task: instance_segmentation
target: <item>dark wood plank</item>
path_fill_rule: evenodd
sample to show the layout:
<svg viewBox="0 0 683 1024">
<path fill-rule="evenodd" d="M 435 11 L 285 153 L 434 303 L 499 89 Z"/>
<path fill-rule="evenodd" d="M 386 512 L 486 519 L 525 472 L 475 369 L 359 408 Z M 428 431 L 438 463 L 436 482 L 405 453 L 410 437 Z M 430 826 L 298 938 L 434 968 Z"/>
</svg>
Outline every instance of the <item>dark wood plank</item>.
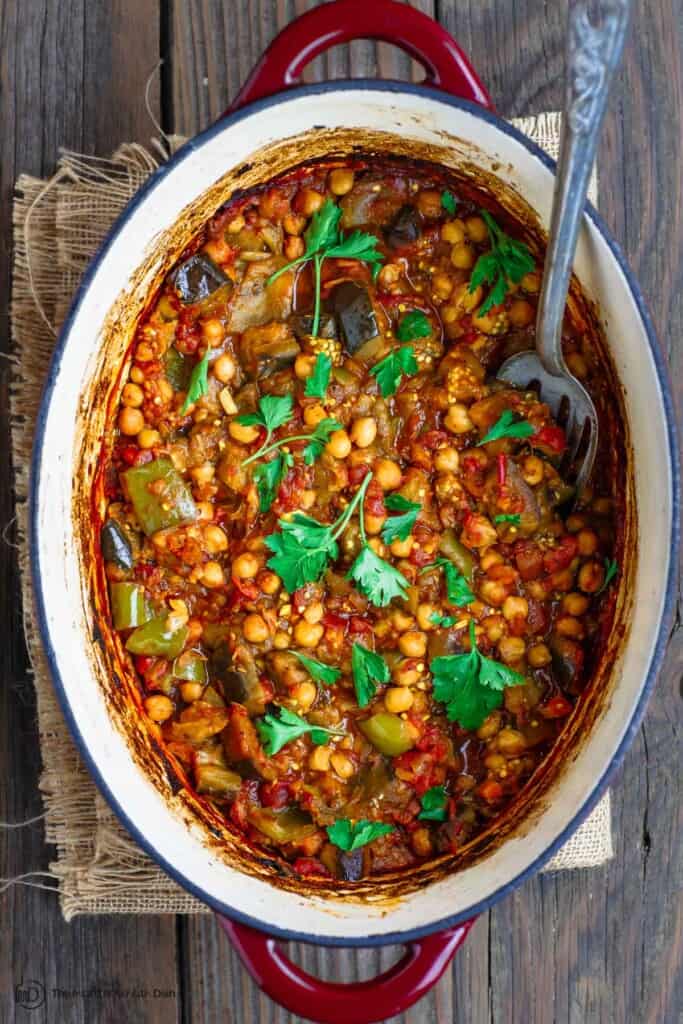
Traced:
<svg viewBox="0 0 683 1024">
<path fill-rule="evenodd" d="M 110 4 L 91 4 L 84 0 L 4 0 L 0 4 L 0 118 L 4 152 L 0 165 L 2 204 L 0 210 L 0 294 L 9 296 L 12 186 L 18 173 L 48 174 L 53 169 L 59 146 L 106 154 L 126 139 L 146 141 L 153 130 L 143 103 L 144 85 L 159 58 L 159 3 L 155 0 L 118 0 Z M 27 978 L 41 982 L 48 991 L 45 1006 L 30 1012 L 31 1021 L 66 1024 L 119 1020 L 141 1024 L 165 1024 L 178 1018 L 178 995 L 154 998 L 154 988 L 177 993 L 175 920 L 171 918 L 89 918 L 65 925 L 55 895 L 18 886 L 1 897 L 4 923 L 0 940 L 0 1019 L 28 1020 L 29 1010 L 15 1009 L 14 988 Z M 14 549 L 0 542 L 0 618 L 4 640 L 0 648 L 0 762 L 2 777 L 12 783 L 1 787 L 1 819 L 15 822 L 41 813 L 37 781 L 40 761 L 35 720 L 36 713 L 22 639 L 19 592 Z M 38 824 L 2 837 L 2 878 L 45 868 L 55 852 L 43 844 L 42 827 Z M 12 520 L 8 409 L 9 362 L 0 358 L 0 528 Z M 102 989 L 101 995 L 60 998 L 51 993 L 56 986 L 66 991 Z M 3 307 L 0 323 L 0 352 L 9 352 L 7 310 Z M 117 992 L 146 989 L 149 996 L 120 997 Z M 158 111 L 158 94 L 152 89 L 152 102 Z"/>
</svg>

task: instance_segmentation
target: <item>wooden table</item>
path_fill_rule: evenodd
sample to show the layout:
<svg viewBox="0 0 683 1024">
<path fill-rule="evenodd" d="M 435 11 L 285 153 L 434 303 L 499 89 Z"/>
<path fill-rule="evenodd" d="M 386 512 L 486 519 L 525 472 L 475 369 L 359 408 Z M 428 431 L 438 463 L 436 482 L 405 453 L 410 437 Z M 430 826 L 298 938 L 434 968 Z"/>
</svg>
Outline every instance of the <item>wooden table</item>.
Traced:
<svg viewBox="0 0 683 1024">
<path fill-rule="evenodd" d="M 436 991 L 405 1017 L 406 1022 L 545 1024 L 672 1024 L 683 1019 L 681 880 L 681 673 L 683 650 L 680 630 L 672 636 L 670 655 L 642 727 L 613 788 L 615 858 L 607 867 L 536 877 L 477 922 L 463 952 Z M 60 146 L 106 156 L 125 139 L 146 142 L 156 133 L 144 104 L 145 87 L 161 57 L 164 63 L 148 89 L 152 112 L 166 131 L 192 135 L 219 115 L 276 29 L 312 4 L 297 0 L 0 0 L 0 124 L 2 128 L 0 294 L 9 295 L 12 184 L 19 173 L 50 174 Z M 1 1019 L 56 1024 L 269 1022 L 293 1020 L 260 995 L 241 970 L 211 919 L 90 917 L 65 926 L 55 896 L 18 886 L 3 896 L 0 968 Z M 683 225 L 681 127 L 683 13 L 679 0 L 638 0 L 624 67 L 616 82 L 600 157 L 601 209 L 642 282 L 671 363 L 679 397 L 683 380 Z M 501 113 L 510 117 L 560 106 L 566 0 L 412 0 L 418 7 L 438 17 L 468 50 Z M 10 524 L 0 544 L 1 700 L 2 820 L 20 821 L 40 813 L 35 707 L 22 638 L 19 591 Z M 359 43 L 315 62 L 309 77 L 359 75 L 405 77 L 412 73 L 407 60 L 387 47 Z M 51 857 L 39 824 L 11 834 L 2 845 L 2 877 L 45 868 Z M 305 963 L 329 977 L 369 976 L 393 954 L 307 953 Z M 8 428 L 8 363 L 0 359 L 0 527 L 13 520 Z M 97 995 L 51 1000 L 37 1011 L 15 1006 L 14 990 L 24 979 L 39 979 L 48 990 L 103 990 Z M 10 351 L 7 316 L 2 315 L 2 353 Z"/>
</svg>

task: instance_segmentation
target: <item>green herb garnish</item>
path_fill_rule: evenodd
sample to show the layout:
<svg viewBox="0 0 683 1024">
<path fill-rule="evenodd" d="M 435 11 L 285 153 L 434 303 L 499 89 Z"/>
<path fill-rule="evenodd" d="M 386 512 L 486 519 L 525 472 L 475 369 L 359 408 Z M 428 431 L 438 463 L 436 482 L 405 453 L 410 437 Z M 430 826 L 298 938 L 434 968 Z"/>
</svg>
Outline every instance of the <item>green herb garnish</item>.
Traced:
<svg viewBox="0 0 683 1024">
<path fill-rule="evenodd" d="M 438 612 L 434 612 L 430 614 L 429 618 L 432 623 L 437 626 L 441 626 L 445 628 L 450 628 L 455 625 L 458 620 L 456 617 L 444 615 Z"/>
<path fill-rule="evenodd" d="M 502 704 L 504 688 L 524 684 L 524 677 L 506 666 L 481 654 L 476 645 L 474 621 L 470 620 L 469 631 L 471 647 L 470 653 L 438 657 L 432 660 L 430 667 L 433 677 L 433 694 L 435 699 L 445 704 L 447 717 L 451 721 L 457 721 L 462 728 L 469 730 L 478 729 L 489 714 Z"/>
<path fill-rule="evenodd" d="M 313 679 L 326 685 L 333 685 L 341 675 L 341 670 L 296 651 L 290 651 L 303 665 L 308 671 Z"/>
<path fill-rule="evenodd" d="M 441 196 L 441 204 L 443 208 L 449 215 L 454 216 L 456 211 L 457 201 L 453 194 L 449 191 L 445 190 Z"/>
<path fill-rule="evenodd" d="M 466 578 L 448 558 L 439 558 L 421 569 L 421 574 L 436 568 L 442 568 L 444 572 L 448 601 L 458 607 L 463 607 L 472 602 L 476 599 Z"/>
<path fill-rule="evenodd" d="M 433 330 L 430 320 L 425 313 L 419 310 L 413 310 L 403 316 L 396 330 L 396 336 L 399 341 L 404 342 L 408 342 L 419 338 L 428 337 L 432 334 Z"/>
<path fill-rule="evenodd" d="M 318 353 L 313 371 L 306 381 L 304 396 L 324 399 L 329 383 L 332 365 L 331 359 L 325 353 Z"/>
<path fill-rule="evenodd" d="M 493 520 L 495 524 L 509 524 L 515 526 L 519 526 L 521 521 L 521 514 L 499 514 L 494 516 Z"/>
<path fill-rule="evenodd" d="M 382 528 L 382 539 L 387 545 L 397 539 L 403 541 L 407 540 L 414 526 L 422 505 L 412 502 L 398 494 L 391 494 L 385 500 L 385 506 L 391 511 L 403 513 L 387 519 Z"/>
<path fill-rule="evenodd" d="M 294 464 L 293 456 L 289 453 L 279 453 L 272 460 L 261 463 L 254 470 L 254 479 L 259 497 L 259 511 L 264 514 L 269 510 L 276 496 L 281 483 L 287 471 Z"/>
<path fill-rule="evenodd" d="M 304 449 L 303 457 L 306 464 L 311 465 L 319 458 L 333 433 L 343 429 L 342 424 L 333 418 L 325 418 L 318 423 L 311 434 L 307 436 L 308 443 Z"/>
<path fill-rule="evenodd" d="M 376 247 L 379 243 L 377 237 L 357 230 L 345 236 L 339 230 L 339 223 L 343 212 L 329 197 L 313 216 L 304 236 L 306 248 L 302 256 L 286 264 L 267 279 L 268 286 L 283 273 L 293 267 L 312 260 L 314 276 L 314 311 L 311 334 L 317 337 L 320 321 L 321 281 L 321 269 L 324 258 L 347 258 L 369 263 L 375 277 L 384 258 Z"/>
<path fill-rule="evenodd" d="M 534 426 L 526 420 L 515 420 L 515 413 L 509 409 L 504 411 L 496 422 L 478 443 L 477 447 L 493 441 L 507 437 L 520 439 L 529 437 L 536 432 Z"/>
<path fill-rule="evenodd" d="M 328 839 L 335 845 L 346 852 L 351 852 L 370 843 L 381 836 L 391 833 L 394 829 L 393 825 L 362 819 L 354 823 L 347 819 L 338 819 L 333 825 L 327 827 Z"/>
<path fill-rule="evenodd" d="M 264 395 L 259 399 L 258 410 L 253 413 L 242 414 L 236 418 L 236 422 L 246 426 L 262 426 L 266 431 L 266 436 L 259 450 L 243 462 L 243 466 L 257 459 L 270 450 L 268 446 L 274 431 L 279 427 L 291 420 L 293 416 L 292 406 L 293 402 L 291 395 L 279 396 Z"/>
<path fill-rule="evenodd" d="M 256 727 L 265 752 L 269 756 L 275 755 L 287 744 L 303 735 L 310 734 L 312 742 L 317 745 L 325 745 L 331 737 L 346 735 L 343 731 L 314 726 L 309 723 L 303 718 L 283 707 L 278 707 L 276 712 L 267 712 L 264 717 L 256 720 Z"/>
<path fill-rule="evenodd" d="M 535 263 L 529 249 L 524 243 L 512 238 L 505 233 L 487 211 L 482 210 L 481 215 L 488 228 L 491 250 L 479 256 L 472 273 L 468 292 L 473 293 L 478 286 L 486 283 L 491 286 L 489 293 L 479 309 L 478 315 L 482 316 L 494 306 L 501 304 L 506 297 L 509 281 L 517 285 L 526 274 L 534 269 Z"/>
<path fill-rule="evenodd" d="M 191 405 L 197 402 L 200 398 L 208 393 L 208 378 L 209 350 L 208 348 L 200 362 L 196 364 L 191 373 L 187 394 L 180 414 L 185 415 Z"/>
<path fill-rule="evenodd" d="M 432 787 L 424 793 L 421 799 L 421 805 L 422 809 L 418 816 L 418 820 L 431 820 L 441 822 L 445 821 L 447 816 L 447 807 L 448 797 L 444 787 L 438 785 Z"/>
<path fill-rule="evenodd" d="M 376 694 L 377 684 L 384 684 L 390 681 L 390 671 L 388 666 L 380 655 L 366 648 L 358 642 L 354 642 L 352 649 L 352 672 L 357 701 L 360 708 L 366 707 Z"/>
<path fill-rule="evenodd" d="M 403 345 L 392 352 L 370 369 L 371 375 L 375 376 L 379 384 L 382 396 L 386 398 L 395 393 L 404 375 L 412 375 L 418 372 L 418 366 L 412 345 Z"/>
<path fill-rule="evenodd" d="M 404 599 L 409 585 L 403 574 L 387 561 L 376 554 L 368 544 L 365 528 L 363 507 L 360 508 L 359 521 L 362 546 L 360 552 L 350 568 L 346 578 L 354 581 L 359 589 L 375 606 L 383 607 L 389 604 L 396 597 Z"/>
<path fill-rule="evenodd" d="M 619 569 L 618 563 L 613 559 L 605 558 L 605 577 L 602 585 L 596 593 L 599 594 L 606 590 L 607 588 L 616 577 L 618 575 Z"/>
</svg>

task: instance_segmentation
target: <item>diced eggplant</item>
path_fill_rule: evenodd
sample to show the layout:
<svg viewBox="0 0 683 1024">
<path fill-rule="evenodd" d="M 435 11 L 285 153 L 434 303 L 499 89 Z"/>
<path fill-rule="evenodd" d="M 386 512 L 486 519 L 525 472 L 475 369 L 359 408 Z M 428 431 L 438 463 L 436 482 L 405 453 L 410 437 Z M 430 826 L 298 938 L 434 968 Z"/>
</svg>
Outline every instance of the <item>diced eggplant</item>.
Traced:
<svg viewBox="0 0 683 1024">
<path fill-rule="evenodd" d="M 121 569 L 128 570 L 132 568 L 134 561 L 131 544 L 122 527 L 114 519 L 108 519 L 103 526 L 101 532 L 101 549 L 105 561 L 111 562 Z"/>
<path fill-rule="evenodd" d="M 552 658 L 552 667 L 556 677 L 564 689 L 573 694 L 578 693 L 584 660 L 584 653 L 582 647 L 576 642 L 570 639 L 553 634 L 549 642 Z"/>
<path fill-rule="evenodd" d="M 347 853 L 340 850 L 338 857 L 338 862 L 341 878 L 346 881 L 359 881 L 363 876 L 363 852 L 361 848 Z"/>
<path fill-rule="evenodd" d="M 305 315 L 297 314 L 291 318 L 291 326 L 296 337 L 301 340 L 311 336 L 313 321 L 313 316 L 309 314 Z M 323 313 L 320 318 L 317 337 L 328 339 L 336 339 L 337 335 L 337 325 L 334 316 Z"/>
<path fill-rule="evenodd" d="M 371 299 L 367 289 L 357 282 L 347 281 L 340 283 L 331 293 L 328 302 L 329 307 L 336 315 L 346 348 L 351 355 L 355 354 L 361 346 L 378 335 L 379 331 Z"/>
<path fill-rule="evenodd" d="M 420 217 L 415 207 L 407 204 L 399 209 L 392 222 L 385 232 L 385 237 L 388 245 L 392 248 L 399 248 L 415 242 L 419 237 L 421 228 Z"/>
<path fill-rule="evenodd" d="M 219 681 L 225 698 L 229 701 L 242 704 L 251 716 L 263 714 L 267 700 L 267 695 L 261 685 L 258 670 L 252 656 L 246 647 L 239 647 L 232 653 L 227 644 L 223 643 L 212 653 L 209 664 L 211 678 Z"/>
<path fill-rule="evenodd" d="M 244 275 L 236 286 L 228 312 L 227 330 L 232 333 L 244 333 L 248 328 L 285 320 L 291 315 L 294 274 L 290 271 L 282 274 L 269 285 L 270 277 L 282 266 L 282 260 L 274 256 L 260 262 L 248 264 Z"/>
<path fill-rule="evenodd" d="M 186 305 L 195 304 L 205 299 L 219 288 L 229 283 L 229 279 L 220 268 L 207 257 L 200 254 L 195 254 L 178 267 L 173 276 L 173 284 L 180 301 Z"/>
<path fill-rule="evenodd" d="M 270 375 L 291 365 L 301 351 L 298 343 L 286 324 L 275 322 L 269 324 L 247 328 L 243 334 L 240 346 L 240 354 L 243 367 L 248 375 L 254 379 L 259 379 Z"/>
</svg>

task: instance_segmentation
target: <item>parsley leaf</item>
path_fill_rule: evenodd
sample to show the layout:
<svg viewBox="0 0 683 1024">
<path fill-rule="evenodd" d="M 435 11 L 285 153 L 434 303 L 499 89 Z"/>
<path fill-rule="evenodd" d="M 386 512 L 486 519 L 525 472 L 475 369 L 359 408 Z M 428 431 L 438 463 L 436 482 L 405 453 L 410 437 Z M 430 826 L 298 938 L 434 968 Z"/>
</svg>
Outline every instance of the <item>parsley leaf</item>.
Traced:
<svg viewBox="0 0 683 1024">
<path fill-rule="evenodd" d="M 342 424 L 334 418 L 325 418 L 316 425 L 312 433 L 308 437 L 308 443 L 304 449 L 303 457 L 306 465 L 312 465 L 321 455 L 332 434 L 342 429 Z"/>
<path fill-rule="evenodd" d="M 405 315 L 401 320 L 396 331 L 396 336 L 399 341 L 404 342 L 408 342 L 418 338 L 428 337 L 432 334 L 433 330 L 430 320 L 425 313 L 419 310 L 413 310 Z"/>
<path fill-rule="evenodd" d="M 387 545 L 397 539 L 403 541 L 408 539 L 422 506 L 418 503 L 412 502 L 398 494 L 391 494 L 385 500 L 385 506 L 391 511 L 401 512 L 401 515 L 394 516 L 386 520 L 382 528 L 382 539 Z"/>
<path fill-rule="evenodd" d="M 384 607 L 397 597 L 405 599 L 409 583 L 402 573 L 387 561 L 378 556 L 369 546 L 364 545 L 351 567 L 346 578 L 354 581 L 359 589 L 375 606 Z"/>
<path fill-rule="evenodd" d="M 282 454 L 278 453 L 274 459 L 259 464 L 254 471 L 254 479 L 259 497 L 259 511 L 264 514 L 269 510 L 274 500 L 280 485 L 287 471 L 293 464 L 293 458 L 291 454 L 287 453 Z"/>
<path fill-rule="evenodd" d="M 332 363 L 330 358 L 325 353 L 318 353 L 312 374 L 307 379 L 304 392 L 307 397 L 316 397 L 322 399 L 325 397 L 330 378 Z"/>
<path fill-rule="evenodd" d="M 338 238 L 338 229 L 342 214 L 342 210 L 328 197 L 321 206 L 313 215 L 304 236 L 306 243 L 305 256 L 310 256 L 326 247 L 334 244 Z"/>
<path fill-rule="evenodd" d="M 370 369 L 370 373 L 377 378 L 382 396 L 386 398 L 395 393 L 401 381 L 402 375 L 411 375 L 418 372 L 418 366 L 412 345 L 403 345 L 392 352 Z"/>
<path fill-rule="evenodd" d="M 516 284 L 535 267 L 535 262 L 528 248 L 523 242 L 513 239 L 505 233 L 487 211 L 482 210 L 481 215 L 487 225 L 491 247 L 490 251 L 479 256 L 472 273 L 468 292 L 473 293 L 479 285 L 487 284 L 491 286 L 489 293 L 479 309 L 479 316 L 483 316 L 493 307 L 503 302 L 507 293 L 508 281 Z"/>
<path fill-rule="evenodd" d="M 341 670 L 296 651 L 290 651 L 299 660 L 308 671 L 313 679 L 326 685 L 333 685 L 341 675 Z"/>
<path fill-rule="evenodd" d="M 433 693 L 435 699 L 445 704 L 448 719 L 459 723 L 462 728 L 469 730 L 478 729 L 491 711 L 500 706 L 503 700 L 502 690 L 506 687 L 524 684 L 524 677 L 505 666 L 481 654 L 477 648 L 473 620 L 470 620 L 470 635 L 471 649 L 468 653 L 438 657 L 432 660 L 430 667 L 433 677 Z"/>
<path fill-rule="evenodd" d="M 436 785 L 427 790 L 421 798 L 421 805 L 422 809 L 418 816 L 418 820 L 430 820 L 442 822 L 446 820 L 447 814 L 447 806 L 448 798 L 444 786 Z"/>
<path fill-rule="evenodd" d="M 454 216 L 456 211 L 457 201 L 452 193 L 446 190 L 441 194 L 441 205 L 446 212 L 452 216 Z"/>
<path fill-rule="evenodd" d="M 429 617 L 430 621 L 437 626 L 441 626 L 445 628 L 450 628 L 455 625 L 458 620 L 456 617 L 444 615 L 438 612 L 433 612 Z"/>
<path fill-rule="evenodd" d="M 605 558 L 605 577 L 602 585 L 596 593 L 599 594 L 603 592 L 608 587 L 618 574 L 619 570 L 618 563 L 613 559 L 609 559 Z"/>
<path fill-rule="evenodd" d="M 245 414 L 236 417 L 236 421 L 243 425 L 259 425 L 265 428 L 269 439 L 273 431 L 291 419 L 293 414 L 292 410 L 293 402 L 291 395 L 279 396 L 265 395 L 260 398 L 258 405 L 258 412 Z"/>
<path fill-rule="evenodd" d="M 323 745 L 327 743 L 330 737 L 346 735 L 343 731 L 314 726 L 298 715 L 283 707 L 278 706 L 275 712 L 267 712 L 264 717 L 256 720 L 256 726 L 262 745 L 267 756 L 272 756 L 276 754 L 287 744 L 303 735 L 310 734 L 312 742 L 317 745 Z"/>
<path fill-rule="evenodd" d="M 496 524 L 508 524 L 516 526 L 520 525 L 521 519 L 521 514 L 498 514 L 493 517 L 493 522 Z"/>
<path fill-rule="evenodd" d="M 359 643 L 354 641 L 352 648 L 352 674 L 359 708 L 365 708 L 375 696 L 377 683 L 388 683 L 390 678 L 390 670 L 383 658 L 378 654 L 369 650 Z"/>
<path fill-rule="evenodd" d="M 526 420 L 515 420 L 515 414 L 512 410 L 508 409 L 504 411 L 496 422 L 478 443 L 477 447 L 493 441 L 507 437 L 520 439 L 529 437 L 535 433 L 535 427 Z"/>
<path fill-rule="evenodd" d="M 442 568 L 444 572 L 448 601 L 458 607 L 463 607 L 472 602 L 476 599 L 466 578 L 448 558 L 439 558 L 423 568 L 421 574 L 436 568 Z"/>
<path fill-rule="evenodd" d="M 208 377 L 209 351 L 208 348 L 200 362 L 196 364 L 192 371 L 189 382 L 187 394 L 180 413 L 184 415 L 190 406 L 196 402 L 203 396 L 208 393 Z"/>
<path fill-rule="evenodd" d="M 379 266 L 384 258 L 381 252 L 376 248 L 379 242 L 376 236 L 357 230 L 341 238 L 325 251 L 325 258 L 338 258 L 355 259 L 371 264 L 374 274 L 375 266 Z"/>
<path fill-rule="evenodd" d="M 347 819 L 337 819 L 333 825 L 327 827 L 328 839 L 335 845 L 346 852 L 351 852 L 373 841 L 381 836 L 391 833 L 394 829 L 393 825 L 362 819 L 354 823 Z"/>
</svg>

